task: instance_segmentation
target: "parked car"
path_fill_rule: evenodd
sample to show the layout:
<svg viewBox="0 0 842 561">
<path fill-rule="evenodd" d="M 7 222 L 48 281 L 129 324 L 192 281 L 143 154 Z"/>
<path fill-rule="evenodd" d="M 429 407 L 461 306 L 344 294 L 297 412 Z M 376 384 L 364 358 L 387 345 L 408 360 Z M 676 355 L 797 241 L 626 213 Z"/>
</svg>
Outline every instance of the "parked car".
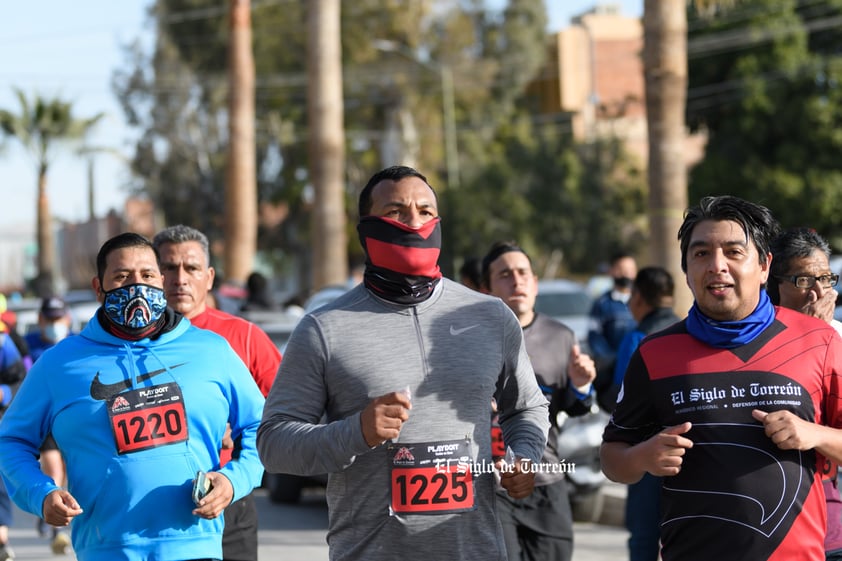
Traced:
<svg viewBox="0 0 842 561">
<path fill-rule="evenodd" d="M 596 299 L 606 292 L 612 289 L 614 282 L 611 276 L 603 274 L 598 274 L 589 278 L 586 284 L 586 290 L 591 298 L 595 300 Z"/>
<path fill-rule="evenodd" d="M 78 334 L 93 316 L 100 305 L 92 290 L 83 291 L 71 291 L 62 297 L 68 308 L 71 318 L 71 331 Z M 42 299 L 35 297 L 28 297 L 8 304 L 8 309 L 16 314 L 18 334 L 25 335 L 38 329 L 38 318 Z"/>
<path fill-rule="evenodd" d="M 601 518 L 604 509 L 605 499 L 604 485 L 608 482 L 601 469 L 599 454 L 604 429 L 610 416 L 595 403 L 590 412 L 582 416 L 570 417 L 564 412 L 559 413 L 557 420 L 560 429 L 557 441 L 557 450 L 560 458 L 570 465 L 575 466 L 573 470 L 567 473 L 568 491 L 574 522 L 598 522 Z"/>
<path fill-rule="evenodd" d="M 292 316 L 280 310 L 262 310 L 258 311 L 252 310 L 253 311 L 241 312 L 238 314 L 245 319 L 259 326 L 270 338 L 283 355 L 283 353 L 288 339 L 297 322 L 298 318 Z"/>
<path fill-rule="evenodd" d="M 317 291 L 307 299 L 304 308 L 304 314 L 309 313 L 331 302 L 349 290 L 349 286 L 339 285 L 335 285 L 325 287 Z"/>
<path fill-rule="evenodd" d="M 74 333 L 79 333 L 87 324 L 100 306 L 95 294 L 92 290 L 73 290 L 64 295 L 64 299 L 69 309 L 72 323 L 71 328 Z"/>
<path fill-rule="evenodd" d="M 22 336 L 34 331 L 38 329 L 38 317 L 41 300 L 37 298 L 24 298 L 19 300 L 8 303 L 8 311 L 14 313 L 17 332 Z"/>
<path fill-rule="evenodd" d="M 573 330 L 579 340 L 582 351 L 586 352 L 589 317 L 592 299 L 589 295 L 585 286 L 578 282 L 566 279 L 552 279 L 538 281 L 538 292 L 535 305 L 536 311 L 557 319 Z"/>
</svg>

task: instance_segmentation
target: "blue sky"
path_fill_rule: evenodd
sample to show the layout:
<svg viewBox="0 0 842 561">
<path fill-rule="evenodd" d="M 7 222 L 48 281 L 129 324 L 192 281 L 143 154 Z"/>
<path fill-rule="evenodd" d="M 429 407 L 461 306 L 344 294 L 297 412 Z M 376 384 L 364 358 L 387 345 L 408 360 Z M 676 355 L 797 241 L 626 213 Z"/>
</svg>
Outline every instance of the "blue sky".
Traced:
<svg viewBox="0 0 842 561">
<path fill-rule="evenodd" d="M 145 12 L 152 0 L 88 0 L 77 2 L 27 0 L 6 6 L 0 31 L 0 107 L 17 111 L 18 103 L 11 88 L 17 85 L 29 96 L 36 92 L 47 97 L 57 96 L 73 102 L 77 117 L 88 117 L 101 112 L 106 115 L 90 138 L 91 144 L 112 147 L 126 154 L 130 153 L 131 137 L 110 86 L 112 72 L 123 60 L 120 47 L 149 32 Z M 0 182 L 8 223 L 32 230 L 35 212 L 36 181 L 34 164 L 15 141 L 10 141 L 0 154 Z M 87 172 L 85 162 L 68 152 L 62 152 L 49 172 L 48 189 L 54 215 L 70 220 L 79 220 L 87 217 Z M 125 166 L 117 156 L 100 155 L 95 162 L 96 212 L 100 216 L 112 208 L 121 208 L 126 195 L 121 186 L 128 180 Z M 567 26 L 570 17 L 592 7 L 596 0 L 546 0 L 551 31 Z M 642 15 L 644 0 L 613 0 L 626 15 Z M 489 0 L 489 5 L 502 4 L 504 0 Z"/>
<path fill-rule="evenodd" d="M 549 28 L 555 31 L 567 26 L 571 17 L 588 10 L 598 3 L 603 4 L 614 4 L 619 5 L 622 14 L 632 16 L 642 16 L 643 10 L 643 0 L 602 0 L 598 2 L 597 0 L 545 0 L 550 19 Z"/>
<path fill-rule="evenodd" d="M 19 104 L 12 90 L 12 86 L 21 88 L 27 96 L 37 93 L 46 97 L 57 97 L 73 102 L 75 114 L 80 117 L 89 117 L 101 112 L 106 114 L 91 136 L 91 144 L 110 146 L 127 153 L 126 131 L 121 113 L 110 86 L 111 72 L 122 62 L 121 46 L 135 39 L 142 33 L 147 0 L 86 0 L 82 2 L 59 2 L 43 0 L 28 0 L 6 6 L 0 31 L 0 107 L 18 112 Z M 31 228 L 35 216 L 36 184 L 35 164 L 15 140 L 10 140 L 0 155 L 0 177 L 7 222 Z M 48 189 L 54 214 L 67 219 L 80 219 L 87 216 L 87 165 L 71 152 L 62 151 L 49 172 Z M 125 166 L 116 156 L 98 156 L 95 166 L 97 213 L 102 214 L 115 207 L 120 208 L 126 195 L 117 188 L 126 178 Z"/>
</svg>

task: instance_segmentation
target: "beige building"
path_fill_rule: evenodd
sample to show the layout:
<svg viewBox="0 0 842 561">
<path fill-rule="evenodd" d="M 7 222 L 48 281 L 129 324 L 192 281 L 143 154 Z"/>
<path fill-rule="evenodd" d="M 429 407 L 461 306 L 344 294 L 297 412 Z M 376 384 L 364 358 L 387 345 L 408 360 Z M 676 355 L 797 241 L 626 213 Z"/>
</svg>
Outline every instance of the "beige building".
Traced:
<svg viewBox="0 0 842 561">
<path fill-rule="evenodd" d="M 639 156 L 642 166 L 646 164 L 648 152 L 644 78 L 642 56 L 644 45 L 642 19 L 623 15 L 617 4 L 603 3 L 572 19 L 571 26 L 552 36 L 547 69 L 533 85 L 532 92 L 537 96 L 540 111 L 549 114 L 562 112 L 569 115 L 574 137 L 582 142 L 602 136 L 612 135 L 625 139 L 628 151 Z M 685 153 L 688 166 L 696 162 L 703 156 L 704 138 L 688 136 Z"/>
</svg>

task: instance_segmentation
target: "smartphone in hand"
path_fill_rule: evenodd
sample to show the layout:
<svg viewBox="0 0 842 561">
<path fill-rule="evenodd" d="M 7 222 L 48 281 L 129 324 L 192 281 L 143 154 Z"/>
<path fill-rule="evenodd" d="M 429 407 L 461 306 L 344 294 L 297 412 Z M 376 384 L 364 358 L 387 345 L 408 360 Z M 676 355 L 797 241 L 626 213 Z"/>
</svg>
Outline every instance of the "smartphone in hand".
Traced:
<svg viewBox="0 0 842 561">
<path fill-rule="evenodd" d="M 193 482 L 192 497 L 194 503 L 199 506 L 201 499 L 207 495 L 213 487 L 205 472 L 200 470 L 197 473 L 196 477 Z"/>
</svg>

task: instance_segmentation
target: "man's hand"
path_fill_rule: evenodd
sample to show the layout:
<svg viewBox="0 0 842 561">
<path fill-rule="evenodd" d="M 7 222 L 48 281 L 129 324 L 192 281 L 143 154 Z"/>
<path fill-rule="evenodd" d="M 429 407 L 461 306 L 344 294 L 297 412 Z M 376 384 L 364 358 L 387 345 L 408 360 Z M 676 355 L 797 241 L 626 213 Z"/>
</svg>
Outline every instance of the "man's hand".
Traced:
<svg viewBox="0 0 842 561">
<path fill-rule="evenodd" d="M 579 388 L 586 386 L 592 382 L 596 376 L 596 369 L 594 361 L 589 355 L 581 353 L 580 348 L 578 344 L 574 344 L 570 354 L 567 371 L 569 381 L 574 387 Z"/>
<path fill-rule="evenodd" d="M 808 302 L 800 311 L 805 314 L 818 318 L 826 322 L 830 322 L 833 318 L 836 304 L 837 294 L 836 290 L 831 288 L 825 290 L 820 299 L 814 290 L 810 290 L 808 294 Z"/>
<path fill-rule="evenodd" d="M 223 511 L 232 501 L 234 493 L 233 487 L 229 479 L 224 475 L 218 472 L 208 472 L 207 477 L 211 481 L 212 487 L 210 491 L 205 497 L 200 500 L 199 506 L 192 511 L 193 515 L 208 519 L 213 519 L 220 515 Z"/>
<path fill-rule="evenodd" d="M 817 425 L 800 418 L 790 411 L 780 410 L 769 413 L 755 409 L 752 413 L 753 418 L 761 423 L 764 427 L 765 433 L 780 450 L 809 450 L 815 448 L 819 445 L 821 428 Z"/>
<path fill-rule="evenodd" d="M 655 476 L 673 476 L 679 473 L 683 462 L 683 457 L 687 449 L 692 448 L 693 442 L 682 435 L 688 432 L 692 426 L 689 421 L 679 425 L 668 427 L 639 445 L 645 470 Z"/>
<path fill-rule="evenodd" d="M 58 489 L 49 493 L 45 498 L 42 505 L 42 517 L 45 522 L 53 526 L 60 527 L 68 526 L 74 517 L 82 513 L 83 511 L 78 503 L 72 495 L 67 491 L 63 489 Z"/>
<path fill-rule="evenodd" d="M 533 492 L 534 486 L 535 473 L 530 469 L 531 465 L 531 460 L 524 458 L 519 458 L 512 464 L 507 464 L 502 460 L 498 460 L 496 469 L 500 470 L 501 485 L 513 499 L 519 499 L 527 497 Z"/>
<path fill-rule="evenodd" d="M 363 435 L 367 444 L 371 447 L 377 446 L 388 440 L 394 439 L 398 437 L 403 423 L 409 419 L 409 411 L 411 407 L 411 402 L 408 396 L 403 392 L 392 392 L 372 400 L 361 413 L 360 419 Z"/>
</svg>

